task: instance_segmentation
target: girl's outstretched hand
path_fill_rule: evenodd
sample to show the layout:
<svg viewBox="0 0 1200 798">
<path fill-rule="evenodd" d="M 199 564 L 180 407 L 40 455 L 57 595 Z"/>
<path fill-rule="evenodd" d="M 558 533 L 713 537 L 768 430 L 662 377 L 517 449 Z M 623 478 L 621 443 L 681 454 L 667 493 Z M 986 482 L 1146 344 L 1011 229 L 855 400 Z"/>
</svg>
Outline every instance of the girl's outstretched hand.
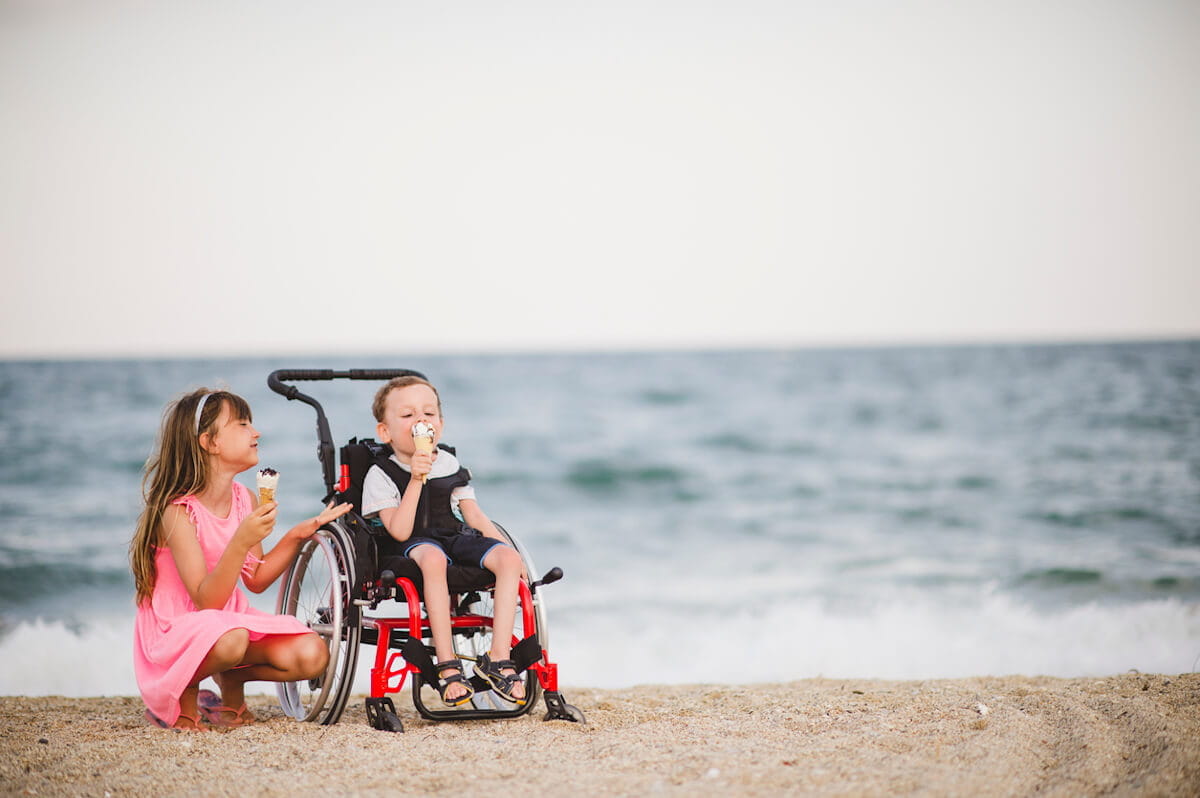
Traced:
<svg viewBox="0 0 1200 798">
<path fill-rule="evenodd" d="M 322 512 L 317 517 L 313 519 L 317 528 L 327 523 L 340 517 L 350 511 L 353 507 L 352 503 L 346 502 L 335 506 L 331 501 Z"/>
<path fill-rule="evenodd" d="M 340 517 L 351 510 L 353 505 L 347 502 L 335 506 L 331 501 L 318 516 L 299 523 L 288 533 L 301 539 L 310 537 L 323 525 Z"/>
</svg>

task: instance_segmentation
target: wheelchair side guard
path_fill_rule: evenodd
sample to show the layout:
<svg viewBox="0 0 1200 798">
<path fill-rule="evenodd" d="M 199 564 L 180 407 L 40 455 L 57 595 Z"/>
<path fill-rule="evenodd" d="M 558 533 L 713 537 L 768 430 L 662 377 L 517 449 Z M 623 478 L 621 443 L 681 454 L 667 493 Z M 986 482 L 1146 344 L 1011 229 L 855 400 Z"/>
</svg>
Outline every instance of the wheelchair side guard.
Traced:
<svg viewBox="0 0 1200 798">
<path fill-rule="evenodd" d="M 434 661 L 427 648 L 419 639 L 410 637 L 402 646 L 401 653 L 404 660 L 417 668 L 422 678 L 428 683 L 436 685 L 438 681 L 438 672 Z"/>
<path fill-rule="evenodd" d="M 365 698 L 366 711 L 368 722 L 371 727 L 377 730 L 402 733 L 404 730 L 402 722 L 397 714 L 393 702 L 387 696 L 378 698 Z"/>
<path fill-rule="evenodd" d="M 543 658 L 543 653 L 538 643 L 536 636 L 530 635 L 511 648 L 510 658 L 518 672 L 522 672 L 530 668 Z"/>
</svg>

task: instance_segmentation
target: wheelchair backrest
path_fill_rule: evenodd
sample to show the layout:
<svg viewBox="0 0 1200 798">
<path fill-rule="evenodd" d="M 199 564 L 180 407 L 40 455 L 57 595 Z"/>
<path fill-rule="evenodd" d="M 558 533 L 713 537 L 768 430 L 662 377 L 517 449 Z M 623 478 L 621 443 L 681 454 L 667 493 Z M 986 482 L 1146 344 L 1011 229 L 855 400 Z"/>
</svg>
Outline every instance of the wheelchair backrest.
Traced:
<svg viewBox="0 0 1200 798">
<path fill-rule="evenodd" d="M 356 512 L 361 512 L 363 484 L 365 477 L 371 466 L 377 462 L 390 456 L 392 452 L 390 445 L 377 442 L 369 438 L 361 440 L 353 438 L 340 449 L 340 471 L 338 485 L 339 500 L 352 503 Z"/>
<path fill-rule="evenodd" d="M 353 438 L 340 450 L 340 473 L 337 486 L 339 501 L 352 503 L 356 512 L 361 512 L 363 484 L 366 476 L 372 465 L 385 463 L 391 455 L 393 450 L 389 444 L 378 442 L 370 438 L 361 439 Z M 454 454 L 454 447 L 439 443 L 438 448 Z M 393 470 L 385 467 L 385 471 Z"/>
</svg>

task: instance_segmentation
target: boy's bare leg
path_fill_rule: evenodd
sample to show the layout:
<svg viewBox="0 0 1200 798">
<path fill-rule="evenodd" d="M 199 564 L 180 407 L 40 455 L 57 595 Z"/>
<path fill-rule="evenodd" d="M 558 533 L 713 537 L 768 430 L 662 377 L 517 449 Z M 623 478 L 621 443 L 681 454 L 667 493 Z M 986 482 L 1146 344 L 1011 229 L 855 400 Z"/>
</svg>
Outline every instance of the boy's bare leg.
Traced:
<svg viewBox="0 0 1200 798">
<path fill-rule="evenodd" d="M 515 616 L 519 593 L 519 582 L 523 568 L 523 562 L 516 550 L 506 545 L 500 545 L 492 548 L 484 559 L 483 565 L 497 577 L 494 592 L 493 625 L 493 638 L 489 657 L 494 661 L 509 659 L 511 654 L 511 641 L 515 624 Z M 517 682 L 513 688 L 514 698 L 525 698 L 524 682 Z M 517 671 L 507 668 L 502 671 L 506 675 L 514 675 Z"/>
<path fill-rule="evenodd" d="M 421 569 L 424 585 L 424 601 L 434 642 L 438 663 L 457 658 L 451 640 L 450 603 L 446 574 L 446 558 L 441 550 L 431 545 L 419 545 L 413 549 L 409 555 Z M 447 701 L 453 701 L 467 695 L 468 691 L 465 685 L 459 682 L 448 684 L 444 696 Z M 454 669 L 447 669 L 445 675 L 453 675 Z"/>
</svg>

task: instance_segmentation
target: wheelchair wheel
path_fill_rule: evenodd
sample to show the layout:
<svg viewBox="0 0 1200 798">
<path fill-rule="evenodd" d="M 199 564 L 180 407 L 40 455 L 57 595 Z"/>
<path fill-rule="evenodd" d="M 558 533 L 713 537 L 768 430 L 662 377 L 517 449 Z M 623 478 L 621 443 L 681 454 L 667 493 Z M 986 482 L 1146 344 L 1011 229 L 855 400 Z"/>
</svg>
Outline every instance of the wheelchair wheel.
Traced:
<svg viewBox="0 0 1200 798">
<path fill-rule="evenodd" d="M 344 710 L 351 690 L 356 666 L 361 632 L 360 609 L 352 600 L 354 557 L 350 536 L 336 522 L 323 527 L 302 545 L 282 583 L 276 612 L 293 615 L 323 638 L 328 643 L 330 658 L 325 672 L 320 678 L 304 681 L 278 683 L 277 692 L 283 710 L 292 717 L 325 725 L 336 723 Z"/>
<path fill-rule="evenodd" d="M 549 650 L 548 628 L 545 621 L 544 597 L 542 592 L 538 592 L 533 598 L 535 620 L 537 637 L 541 650 Z M 498 530 L 505 536 L 520 555 L 530 581 L 536 579 L 541 572 L 537 570 L 532 558 L 519 539 L 498 524 L 494 524 Z M 519 634 L 517 639 L 521 639 Z"/>
</svg>

